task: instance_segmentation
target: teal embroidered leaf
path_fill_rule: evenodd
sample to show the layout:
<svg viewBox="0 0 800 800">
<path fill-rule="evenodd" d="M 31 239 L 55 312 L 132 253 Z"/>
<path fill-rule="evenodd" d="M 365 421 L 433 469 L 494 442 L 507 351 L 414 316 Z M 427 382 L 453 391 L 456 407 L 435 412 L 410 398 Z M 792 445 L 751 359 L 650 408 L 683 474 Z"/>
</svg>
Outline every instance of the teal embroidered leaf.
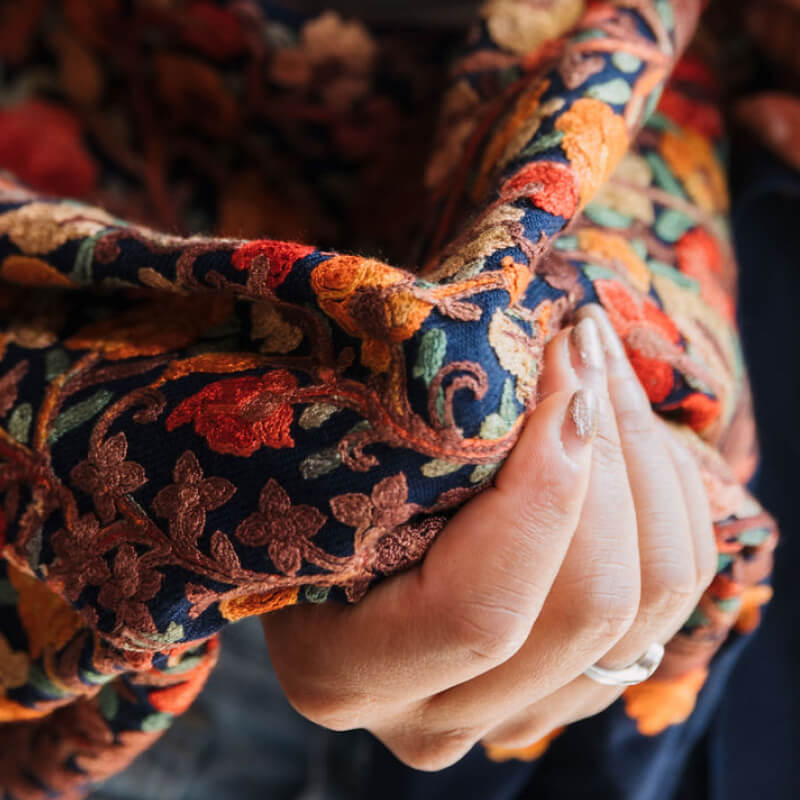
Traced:
<svg viewBox="0 0 800 800">
<path fill-rule="evenodd" d="M 690 217 L 675 209 L 666 209 L 660 213 L 656 221 L 654 230 L 658 236 L 668 243 L 674 243 L 685 233 L 694 226 L 694 222 Z"/>
<path fill-rule="evenodd" d="M 498 464 L 480 464 L 473 469 L 470 475 L 470 482 L 475 483 L 481 483 L 491 478 L 498 470 L 500 465 Z"/>
<path fill-rule="evenodd" d="M 621 71 L 627 73 L 635 73 L 642 65 L 642 61 L 636 56 L 623 50 L 621 50 L 614 53 L 612 57 L 613 64 Z"/>
<path fill-rule="evenodd" d="M 304 591 L 305 598 L 309 603 L 320 604 L 326 602 L 329 594 L 330 588 L 328 587 L 314 586 L 305 586 Z"/>
<path fill-rule="evenodd" d="M 117 713 L 119 708 L 119 697 L 115 689 L 111 686 L 107 685 L 98 693 L 97 698 L 98 707 L 102 716 L 109 721 L 113 720 Z"/>
<path fill-rule="evenodd" d="M 552 132 L 540 135 L 535 139 L 533 143 L 524 149 L 519 156 L 533 156 L 558 146 L 564 138 L 564 131 L 552 131 Z"/>
<path fill-rule="evenodd" d="M 584 212 L 592 221 L 601 226 L 617 229 L 625 229 L 629 227 L 633 221 L 631 216 L 620 213 L 609 208 L 592 203 L 585 207 Z"/>
<path fill-rule="evenodd" d="M 48 350 L 45 356 L 45 379 L 49 381 L 66 371 L 70 364 L 70 360 L 66 351 L 59 347 Z"/>
<path fill-rule="evenodd" d="M 631 96 L 631 88 L 629 82 L 622 78 L 615 78 L 606 82 L 592 85 L 583 93 L 587 96 L 614 105 L 621 105 L 627 103 Z"/>
<path fill-rule="evenodd" d="M 581 267 L 583 274 L 592 281 L 599 279 L 618 280 L 618 275 L 612 270 L 606 267 L 593 264 L 586 264 Z"/>
<path fill-rule="evenodd" d="M 672 195 L 679 197 L 686 198 L 685 192 L 662 157 L 656 153 L 648 152 L 645 157 L 652 170 L 655 181 L 658 186 Z"/>
<path fill-rule="evenodd" d="M 574 250 L 578 248 L 578 241 L 577 237 L 570 235 L 563 235 L 555 240 L 554 247 L 559 250 Z"/>
<path fill-rule="evenodd" d="M 444 361 L 447 343 L 446 333 L 440 328 L 432 328 L 424 333 L 421 339 L 416 362 L 412 373 L 414 377 L 422 377 L 426 384 L 429 385 L 442 366 Z"/>
<path fill-rule="evenodd" d="M 171 723 L 173 719 L 173 715 L 161 712 L 157 712 L 149 715 L 142 720 L 141 725 L 141 730 L 148 733 L 161 731 L 166 729 Z"/>
<path fill-rule="evenodd" d="M 663 262 L 656 260 L 651 260 L 647 262 L 648 269 L 654 274 L 665 277 L 671 280 L 680 286 L 695 293 L 699 293 L 700 287 L 696 280 L 682 273 L 673 267 Z"/>
<path fill-rule="evenodd" d="M 504 383 L 499 410 L 500 415 L 507 423 L 510 428 L 515 422 L 519 414 L 518 408 L 514 398 L 514 387 L 510 378 L 507 378 Z"/>
<path fill-rule="evenodd" d="M 28 442 L 30 428 L 33 418 L 33 409 L 30 403 L 22 403 L 14 409 L 9 418 L 8 425 L 8 431 L 10 435 L 20 443 L 25 444 Z"/>
<path fill-rule="evenodd" d="M 444 459 L 434 459 L 425 463 L 421 468 L 422 474 L 430 478 L 439 477 L 453 473 L 464 467 L 463 463 L 449 461 Z"/>
<path fill-rule="evenodd" d="M 52 445 L 62 436 L 90 420 L 109 404 L 114 395 L 110 391 L 103 389 L 86 399 L 77 403 L 58 416 L 54 421 L 48 437 L 48 443 Z"/>
<path fill-rule="evenodd" d="M 482 422 L 479 433 L 479 437 L 485 439 L 497 439 L 503 437 L 509 430 L 511 426 L 499 413 L 491 413 Z"/>
</svg>

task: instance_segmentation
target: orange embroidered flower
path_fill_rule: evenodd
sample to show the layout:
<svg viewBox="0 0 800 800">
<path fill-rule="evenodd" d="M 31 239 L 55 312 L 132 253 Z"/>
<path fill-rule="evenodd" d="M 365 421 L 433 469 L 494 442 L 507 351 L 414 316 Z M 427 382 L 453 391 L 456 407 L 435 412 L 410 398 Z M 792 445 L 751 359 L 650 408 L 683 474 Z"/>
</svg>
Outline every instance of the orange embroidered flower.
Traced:
<svg viewBox="0 0 800 800">
<path fill-rule="evenodd" d="M 97 169 L 83 143 L 79 121 L 70 111 L 55 104 L 39 100 L 28 100 L 15 106 L 0 110 L 0 167 L 7 169 L 35 189 L 52 194 L 81 198 L 92 192 L 97 180 Z"/>
<path fill-rule="evenodd" d="M 576 181 L 575 171 L 566 165 L 555 162 L 537 161 L 528 164 L 504 183 L 500 193 L 503 200 L 510 201 L 525 195 L 538 207 L 552 214 L 569 219 L 573 216 L 578 205 L 579 191 Z"/>
<path fill-rule="evenodd" d="M 152 707 L 158 711 L 163 713 L 180 714 L 187 710 L 200 692 L 206 681 L 215 659 L 206 657 L 195 667 L 188 672 L 181 675 L 186 678 L 174 685 L 151 691 L 148 695 L 148 699 Z"/>
<path fill-rule="evenodd" d="M 668 396 L 674 385 L 673 367 L 665 360 L 661 360 L 651 354 L 662 342 L 664 346 L 677 344 L 680 340 L 680 333 L 670 318 L 648 297 L 638 299 L 621 283 L 604 279 L 596 279 L 594 287 L 616 331 L 626 346 L 631 363 L 647 393 L 651 402 L 661 402 Z M 643 339 L 648 345 L 646 352 L 632 344 Z"/>
<path fill-rule="evenodd" d="M 311 286 L 321 305 L 324 301 L 330 306 L 335 302 L 345 300 L 360 288 L 377 288 L 389 286 L 406 279 L 402 272 L 381 262 L 356 256 L 341 255 L 330 258 L 316 266 L 311 273 Z"/>
<path fill-rule="evenodd" d="M 219 611 L 226 620 L 233 621 L 256 615 L 266 614 L 284 607 L 296 604 L 299 592 L 298 587 L 281 589 L 270 592 L 252 594 L 241 597 L 227 599 L 219 602 Z"/>
<path fill-rule="evenodd" d="M 158 299 L 151 302 L 143 302 L 123 313 L 105 320 L 87 325 L 65 341 L 67 347 L 73 349 L 84 349 L 100 352 L 109 360 L 118 360 L 136 357 L 157 355 L 184 347 L 194 341 L 205 331 L 223 322 L 233 310 L 233 302 L 229 297 L 207 295 L 182 296 L 163 293 Z"/>
<path fill-rule="evenodd" d="M 741 597 L 741 604 L 739 614 L 736 623 L 736 631 L 744 634 L 752 632 L 758 627 L 761 617 L 761 607 L 771 600 L 774 591 L 770 586 L 762 584 L 745 589 Z"/>
<path fill-rule="evenodd" d="M 681 130 L 668 130 L 664 132 L 661 142 L 661 155 L 675 174 L 682 182 L 691 199 L 706 211 L 725 211 L 728 207 L 727 184 L 718 159 L 709 140 L 694 130 L 688 128 Z"/>
<path fill-rule="evenodd" d="M 262 270 L 265 277 L 266 286 L 272 290 L 278 287 L 285 279 L 291 270 L 295 262 L 313 252 L 315 248 L 294 242 L 286 242 L 266 240 L 259 240 L 250 242 L 238 248 L 231 257 L 232 264 L 236 270 Z"/>
<path fill-rule="evenodd" d="M 580 249 L 591 256 L 611 262 L 624 268 L 633 286 L 640 291 L 645 292 L 649 290 L 650 284 L 650 275 L 645 263 L 634 250 L 627 239 L 621 235 L 597 228 L 587 228 L 579 231 L 577 235 Z"/>
<path fill-rule="evenodd" d="M 715 139 L 721 137 L 723 127 L 722 118 L 718 109 L 714 106 L 691 99 L 684 94 L 670 87 L 666 87 L 658 104 L 658 110 L 679 126 L 693 129 L 705 137 Z"/>
<path fill-rule="evenodd" d="M 659 734 L 668 727 L 685 721 L 693 711 L 697 696 L 705 681 L 708 673 L 706 669 L 697 668 L 682 676 L 667 680 L 650 679 L 640 684 L 626 688 L 623 695 L 626 714 L 636 721 L 638 731 L 644 735 L 653 736 Z"/>
<path fill-rule="evenodd" d="M 542 756 L 548 748 L 551 742 L 566 729 L 562 726 L 555 729 L 540 739 L 524 748 L 507 748 L 491 745 L 486 745 L 486 755 L 491 761 L 501 762 L 513 759 L 525 761 L 532 761 Z"/>
<path fill-rule="evenodd" d="M 297 385 L 296 377 L 286 370 L 278 369 L 261 376 L 244 376 L 222 380 L 211 384 L 179 404 L 167 418 L 166 427 L 169 431 L 193 421 L 195 432 L 206 439 L 210 448 L 216 452 L 248 457 L 263 446 L 278 448 L 295 446 L 290 431 L 294 411 L 285 398 Z"/>
<path fill-rule="evenodd" d="M 719 418 L 721 405 L 719 401 L 700 392 L 693 392 L 674 405 L 668 405 L 662 406 L 662 411 L 680 410 L 682 421 L 694 430 L 703 431 Z"/>
<path fill-rule="evenodd" d="M 626 151 L 628 144 L 628 132 L 623 118 L 615 113 L 605 102 L 592 98 L 581 98 L 557 120 L 555 128 L 564 133 L 562 146 L 579 181 L 581 205 L 585 205 L 610 176 Z"/>
</svg>

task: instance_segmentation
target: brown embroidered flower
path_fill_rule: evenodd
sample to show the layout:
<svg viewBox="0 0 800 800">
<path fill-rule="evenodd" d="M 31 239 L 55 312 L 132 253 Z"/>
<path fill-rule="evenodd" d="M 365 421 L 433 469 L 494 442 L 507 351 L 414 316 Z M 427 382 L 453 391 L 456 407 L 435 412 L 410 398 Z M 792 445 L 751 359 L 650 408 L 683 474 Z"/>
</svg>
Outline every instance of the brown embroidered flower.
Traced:
<svg viewBox="0 0 800 800">
<path fill-rule="evenodd" d="M 216 509 L 228 501 L 237 489 L 226 479 L 218 477 L 206 478 L 194 453 L 187 450 L 181 456 L 176 463 L 173 473 L 175 483 L 160 490 L 153 501 L 152 507 L 156 514 L 169 520 L 169 531 L 172 538 L 181 545 L 193 547 L 204 528 L 206 521 L 206 512 Z"/>
<path fill-rule="evenodd" d="M 386 574 L 391 574 L 414 564 L 421 560 L 433 540 L 446 525 L 447 518 L 437 516 L 422 520 L 418 523 L 409 523 L 381 537 L 376 546 L 373 564 L 375 568 Z"/>
<path fill-rule="evenodd" d="M 382 480 L 374 486 L 370 496 L 360 493 L 350 493 L 337 496 L 330 500 L 330 504 L 335 518 L 346 525 L 356 528 L 355 543 L 356 550 L 368 539 L 373 540 L 407 522 L 419 509 L 418 505 L 407 502 L 408 490 L 406 479 L 403 472 Z"/>
<path fill-rule="evenodd" d="M 92 499 L 101 522 L 110 523 L 116 515 L 116 500 L 123 495 L 131 493 L 143 485 L 147 480 L 144 468 L 138 463 L 126 460 L 128 445 L 126 436 L 122 431 L 91 449 L 88 458 L 75 466 L 69 476 L 76 487 L 92 495 Z"/>
<path fill-rule="evenodd" d="M 134 548 L 131 544 L 122 544 L 117 551 L 111 572 L 106 581 L 101 585 L 97 600 L 100 605 L 116 613 L 116 626 L 122 625 L 138 632 L 155 632 L 155 626 L 146 603 L 158 594 L 164 576 L 159 572 L 142 566 Z"/>
<path fill-rule="evenodd" d="M 166 427 L 170 431 L 193 420 L 195 431 L 206 439 L 210 448 L 216 452 L 248 457 L 263 446 L 277 448 L 292 447 L 294 443 L 290 431 L 293 418 L 293 408 L 284 398 L 298 384 L 293 374 L 284 369 L 277 369 L 262 376 L 244 376 L 218 381 L 205 387 L 199 392 L 180 403 L 167 418 Z"/>
<path fill-rule="evenodd" d="M 56 557 L 49 571 L 49 577 L 59 585 L 68 600 L 75 603 L 86 585 L 100 585 L 110 577 L 111 573 L 107 564 L 97 546 L 100 532 L 97 518 L 92 514 L 87 514 L 79 518 L 71 531 L 60 529 L 51 537 L 51 544 Z"/>
<path fill-rule="evenodd" d="M 320 511 L 313 507 L 304 505 L 293 506 L 289 494 L 273 479 L 269 479 L 260 494 L 258 506 L 259 510 L 240 523 L 235 532 L 236 537 L 243 543 L 253 547 L 268 546 L 268 555 L 277 569 L 288 575 L 296 574 L 302 564 L 303 557 L 310 546 L 309 539 L 317 533 L 327 519 Z"/>
</svg>

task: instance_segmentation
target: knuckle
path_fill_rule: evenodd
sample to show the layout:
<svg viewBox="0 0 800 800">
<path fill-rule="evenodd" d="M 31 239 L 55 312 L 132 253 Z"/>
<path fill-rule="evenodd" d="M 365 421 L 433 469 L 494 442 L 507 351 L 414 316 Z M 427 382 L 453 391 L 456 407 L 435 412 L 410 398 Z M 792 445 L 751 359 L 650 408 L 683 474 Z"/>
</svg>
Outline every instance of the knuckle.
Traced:
<svg viewBox="0 0 800 800">
<path fill-rule="evenodd" d="M 478 736 L 474 731 L 459 729 L 455 729 L 421 734 L 404 738 L 402 743 L 390 747 L 398 759 L 408 766 L 421 771 L 434 772 L 451 766 L 461 759 L 477 742 Z"/>
<path fill-rule="evenodd" d="M 687 562 L 664 565 L 651 576 L 642 602 L 645 612 L 654 615 L 670 614 L 683 608 L 688 601 L 698 592 L 697 576 Z"/>
<path fill-rule="evenodd" d="M 288 702 L 298 713 L 316 724 L 333 731 L 345 731 L 362 727 L 367 711 L 371 704 L 365 696 L 355 693 L 347 694 L 340 690 L 335 692 L 329 688 L 323 689 L 312 689 L 306 686 L 288 685 L 284 683 L 283 688 Z"/>
<path fill-rule="evenodd" d="M 530 621 L 521 610 L 492 601 L 478 598 L 471 598 L 460 602 L 450 614 L 450 629 L 458 649 L 466 652 L 479 661 L 494 664 L 502 663 L 512 657 L 522 646 L 527 638 L 530 628 Z"/>
</svg>

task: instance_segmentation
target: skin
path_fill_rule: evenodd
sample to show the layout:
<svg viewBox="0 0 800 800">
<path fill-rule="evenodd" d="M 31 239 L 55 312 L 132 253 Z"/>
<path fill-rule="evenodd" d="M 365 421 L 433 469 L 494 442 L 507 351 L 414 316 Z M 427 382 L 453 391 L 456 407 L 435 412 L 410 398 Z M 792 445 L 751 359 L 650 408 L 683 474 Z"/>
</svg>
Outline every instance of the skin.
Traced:
<svg viewBox="0 0 800 800">
<path fill-rule="evenodd" d="M 438 770 L 457 762 L 477 741 L 508 748 L 527 746 L 555 728 L 599 712 L 617 699 L 622 689 L 599 685 L 582 675 L 593 662 L 615 669 L 637 660 L 655 640 L 664 644 L 677 632 L 715 575 L 716 551 L 708 504 L 695 462 L 655 416 L 612 327 L 599 307 L 586 307 L 574 329 L 561 332 L 546 348 L 540 403 L 528 419 L 521 438 L 491 486 L 463 507 L 441 533 L 420 565 L 380 585 L 354 607 L 298 606 L 261 618 L 275 672 L 294 708 L 313 721 L 332 730 L 367 728 L 402 761 L 421 770 Z M 596 411 L 596 435 L 579 436 L 570 407 L 577 391 Z"/>
</svg>

